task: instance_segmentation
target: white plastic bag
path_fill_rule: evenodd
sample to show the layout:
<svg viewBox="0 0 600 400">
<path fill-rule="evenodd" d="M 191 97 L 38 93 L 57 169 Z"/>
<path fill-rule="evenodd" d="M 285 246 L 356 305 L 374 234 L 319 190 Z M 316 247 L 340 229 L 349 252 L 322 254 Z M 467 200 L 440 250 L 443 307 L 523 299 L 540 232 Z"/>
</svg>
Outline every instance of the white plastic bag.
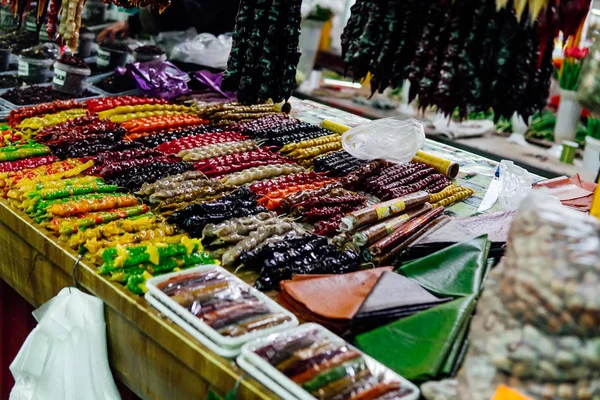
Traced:
<svg viewBox="0 0 600 400">
<path fill-rule="evenodd" d="M 232 45 L 232 37 L 230 33 L 222 34 L 217 37 L 208 33 L 201 33 L 192 39 L 176 45 L 171 52 L 169 59 L 218 69 L 225 70 L 227 66 L 227 61 Z"/>
<path fill-rule="evenodd" d="M 393 162 L 400 163 L 404 163 L 412 160 L 417 151 L 421 149 L 425 141 L 425 135 L 423 127 L 421 123 L 414 119 L 400 120 L 392 118 L 386 118 L 369 122 L 351 129 L 344 133 L 342 139 L 343 149 L 358 159 L 384 159 Z"/>
<path fill-rule="evenodd" d="M 10 366 L 10 370 L 15 379 L 15 385 L 10 395 L 10 400 L 119 400 L 120 396 L 113 379 L 108 362 L 106 344 L 106 328 L 104 318 L 102 300 L 85 294 L 74 288 L 65 288 L 54 298 L 43 305 L 33 313 L 39 325 L 30 334 Z"/>
<path fill-rule="evenodd" d="M 506 160 L 502 160 L 500 164 L 500 187 L 498 199 L 499 203 L 505 211 L 515 210 L 518 208 L 521 202 L 530 191 L 533 183 L 533 176 L 526 170 L 514 164 L 514 162 Z"/>
</svg>

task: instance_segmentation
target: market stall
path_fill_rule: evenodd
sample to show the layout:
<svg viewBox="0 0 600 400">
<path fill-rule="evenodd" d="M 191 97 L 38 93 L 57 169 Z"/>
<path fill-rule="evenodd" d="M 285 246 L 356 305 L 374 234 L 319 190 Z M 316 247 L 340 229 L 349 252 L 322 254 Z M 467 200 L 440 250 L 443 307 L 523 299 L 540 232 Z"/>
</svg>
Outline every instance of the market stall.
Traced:
<svg viewBox="0 0 600 400">
<path fill-rule="evenodd" d="M 463 362 L 470 353 L 471 326 L 489 276 L 513 267 L 513 279 L 528 290 L 555 300 L 546 288 L 571 297 L 543 275 L 542 260 L 535 264 L 543 285 L 537 288 L 517 266 L 531 253 L 514 239 L 539 222 L 539 241 L 549 229 L 564 229 L 545 215 L 532 223 L 526 208 L 548 201 L 557 213 L 585 223 L 592 244 L 600 230 L 589 215 L 597 185 L 576 174 L 547 180 L 505 160 L 499 162 L 426 138 L 424 125 L 416 119 L 370 119 L 292 96 L 297 84 L 297 66 L 311 63 L 300 52 L 303 2 L 243 0 L 231 38 L 192 37 L 166 51 L 154 43 L 91 43 L 93 35 L 81 29 L 83 1 L 38 3 L 27 41 L 48 15 L 47 34 L 65 46 L 47 44 L 19 50 L 19 73 L 7 75 L 0 100 L 4 121 L 0 135 L 0 277 L 34 307 L 38 325 L 11 365 L 16 391 L 35 390 L 69 400 L 68 391 L 93 389 L 97 399 L 118 397 L 110 373 L 141 398 L 347 399 L 368 400 L 435 398 L 427 388 L 464 374 Z M 542 126 L 552 67 L 553 40 L 561 30 L 566 37 L 577 37 L 589 3 L 581 0 L 564 7 L 553 0 L 543 2 L 445 2 L 426 4 L 357 0 L 341 39 L 342 59 L 355 80 L 370 81 L 372 92 L 400 89 L 405 81 L 412 83 L 407 95 L 423 111 L 502 123 L 518 114 Z M 572 315 L 548 316 L 539 307 L 530 312 L 524 304 L 538 304 L 526 295 L 513 302 L 508 283 L 500 282 L 510 313 L 531 324 L 544 319 L 552 336 L 572 331 Z M 584 308 L 569 304 L 586 329 L 573 331 L 585 337 L 598 318 L 595 300 L 586 294 Z M 565 135 L 561 158 L 571 163 L 578 147 L 569 140 L 577 132 L 577 112 L 569 129 L 558 129 L 554 137 Z M 560 76 L 574 99 L 581 59 L 566 61 Z M 188 66 L 196 47 L 215 49 L 203 54 L 218 66 L 208 69 Z M 521 365 L 494 361 L 500 382 L 522 372 Z M 163 12 L 169 1 L 115 1 L 121 7 L 152 5 Z M 22 22 L 28 3 L 12 1 L 13 13 Z M 37 372 L 32 376 L 29 359 L 43 347 Z M 553 237 L 544 244 L 559 250 L 562 239 Z M 84 56 L 90 44 L 98 54 L 93 61 Z M 506 248 L 511 249 L 508 267 L 502 261 Z M 48 384 L 51 373 L 62 385 Z M 596 379 L 597 372 L 576 375 Z"/>
<path fill-rule="evenodd" d="M 39 306 L 52 297 L 65 286 L 80 286 L 105 301 L 110 361 L 117 377 L 139 395 L 145 398 L 184 398 L 203 394 L 212 388 L 221 393 L 227 392 L 244 373 L 230 360 L 217 356 L 182 329 L 160 314 L 143 299 L 131 293 L 118 284 L 98 275 L 96 269 L 84 260 L 78 262 L 78 255 L 34 222 L 26 215 L 3 202 L 2 207 L 2 253 L 8 255 L 2 258 L 2 279 L 6 281 L 34 306 Z M 475 189 L 475 195 L 466 202 L 458 203 L 449 209 L 454 215 L 469 216 L 475 212 L 496 167 L 495 163 L 465 152 L 428 142 L 425 148 L 428 152 L 441 154 L 460 163 L 461 172 L 455 183 Z M 365 122 L 360 118 L 340 111 L 292 99 L 294 115 L 307 122 L 318 123 L 329 121 L 348 124 L 352 126 Z M 269 398 L 269 391 L 245 375 L 239 390 L 243 398 Z M 256 273 L 242 272 L 241 276 L 249 282 L 256 280 Z"/>
</svg>

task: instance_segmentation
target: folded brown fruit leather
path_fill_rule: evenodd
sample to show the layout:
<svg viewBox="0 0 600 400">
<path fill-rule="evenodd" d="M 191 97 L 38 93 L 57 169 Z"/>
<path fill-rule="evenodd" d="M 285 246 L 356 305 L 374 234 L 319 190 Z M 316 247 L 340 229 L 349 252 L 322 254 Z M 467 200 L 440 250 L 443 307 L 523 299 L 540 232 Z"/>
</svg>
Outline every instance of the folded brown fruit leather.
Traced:
<svg viewBox="0 0 600 400">
<path fill-rule="evenodd" d="M 439 298 L 433 295 L 416 283 L 406 277 L 393 272 L 384 272 L 379 279 L 368 295 L 358 311 L 357 316 L 380 311 L 407 307 L 424 304 L 433 304 L 447 301 L 447 299 Z"/>
<path fill-rule="evenodd" d="M 392 267 L 383 267 L 344 274 L 306 280 L 291 280 L 280 282 L 281 291 L 296 302 L 300 303 L 313 313 L 326 318 L 345 320 L 352 319 L 377 282 L 382 273 L 392 271 Z"/>
</svg>

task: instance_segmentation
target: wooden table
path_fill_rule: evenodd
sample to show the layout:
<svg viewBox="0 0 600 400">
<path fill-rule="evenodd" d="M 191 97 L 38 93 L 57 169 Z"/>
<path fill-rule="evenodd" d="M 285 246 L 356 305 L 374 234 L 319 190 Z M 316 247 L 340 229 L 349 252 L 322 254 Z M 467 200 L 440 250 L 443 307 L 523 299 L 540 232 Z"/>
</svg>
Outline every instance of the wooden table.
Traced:
<svg viewBox="0 0 600 400">
<path fill-rule="evenodd" d="M 244 374 L 233 361 L 217 356 L 199 343 L 183 330 L 162 316 L 146 302 L 144 298 L 133 295 L 121 286 L 97 275 L 93 267 L 80 262 L 73 275 L 77 254 L 59 244 L 57 240 L 48 233 L 40 231 L 29 217 L 13 209 L 4 201 L 0 200 L 0 277 L 4 280 L 31 304 L 36 307 L 53 297 L 65 287 L 74 285 L 74 277 L 84 290 L 105 301 L 105 317 L 107 325 L 108 353 L 114 377 L 120 380 L 142 399 L 169 399 L 204 400 L 210 388 L 222 395 L 229 391 Z M 278 398 L 270 390 L 245 375 L 238 390 L 238 398 L 249 399 L 273 399 Z"/>
</svg>

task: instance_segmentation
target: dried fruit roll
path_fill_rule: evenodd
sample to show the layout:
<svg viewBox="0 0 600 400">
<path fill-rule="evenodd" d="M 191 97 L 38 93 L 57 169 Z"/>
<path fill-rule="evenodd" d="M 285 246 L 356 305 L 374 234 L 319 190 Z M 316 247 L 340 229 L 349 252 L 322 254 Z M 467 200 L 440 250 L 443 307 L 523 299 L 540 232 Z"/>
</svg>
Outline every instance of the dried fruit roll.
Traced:
<svg viewBox="0 0 600 400">
<path fill-rule="evenodd" d="M 422 151 L 418 151 L 412 161 L 417 162 L 424 163 L 432 167 L 437 171 L 450 178 L 454 178 L 458 175 L 459 171 L 459 167 L 458 163 L 447 160 Z"/>
<path fill-rule="evenodd" d="M 434 208 L 442 207 L 446 207 L 456 202 L 461 201 L 469 197 L 474 194 L 474 190 L 470 188 L 463 190 L 459 191 L 449 197 L 443 199 L 433 204 Z"/>
<path fill-rule="evenodd" d="M 46 210 L 48 214 L 55 216 L 63 217 L 70 216 L 81 213 L 106 210 L 124 207 L 129 207 L 137 205 L 139 201 L 135 196 L 127 194 L 119 194 L 103 195 L 105 194 L 92 198 L 83 198 L 80 200 L 69 201 L 65 203 L 52 205 Z"/>
<path fill-rule="evenodd" d="M 398 244 L 405 240 L 422 227 L 443 214 L 444 210 L 444 207 L 439 207 L 433 209 L 405 224 L 400 226 L 400 227 L 389 235 L 371 245 L 368 250 L 370 255 L 374 257 L 386 252 Z"/>
<path fill-rule="evenodd" d="M 144 214 L 148 212 L 148 206 L 144 204 L 131 207 L 120 208 L 116 210 L 86 213 L 79 216 L 76 216 L 64 218 L 53 218 L 48 227 L 57 233 L 64 236 L 69 236 L 79 232 L 80 228 L 85 228 L 130 217 Z"/>
<path fill-rule="evenodd" d="M 463 190 L 465 188 L 458 186 L 454 185 L 456 184 L 451 184 L 438 193 L 430 194 L 430 197 L 429 202 L 433 204 L 434 203 L 454 194 L 459 191 Z"/>
<path fill-rule="evenodd" d="M 297 159 L 303 159 L 310 158 L 330 152 L 338 150 L 342 148 L 341 141 L 341 137 L 337 140 L 324 144 L 308 148 L 304 148 L 295 150 L 288 154 L 288 156 Z"/>
<path fill-rule="evenodd" d="M 186 161 L 199 161 L 215 157 L 234 154 L 242 153 L 254 150 L 257 148 L 256 142 L 253 140 L 245 140 L 247 141 L 218 143 L 181 151 L 176 155 Z"/>
<path fill-rule="evenodd" d="M 280 152 L 287 153 L 295 150 L 313 147 L 333 142 L 337 142 L 341 140 L 341 136 L 337 134 L 332 134 L 334 135 L 322 136 L 318 138 L 311 139 L 295 143 L 286 144 L 279 150 Z"/>
<path fill-rule="evenodd" d="M 388 217 L 399 213 L 406 209 L 418 206 L 423 204 L 429 200 L 429 194 L 421 191 L 397 198 L 358 210 L 348 214 L 343 218 L 340 228 L 343 231 L 352 231 L 361 227 L 384 219 Z"/>
<path fill-rule="evenodd" d="M 413 219 L 431 210 L 433 205 L 426 203 L 421 207 L 419 208 L 412 209 L 405 213 L 385 220 L 380 223 L 371 226 L 355 233 L 352 238 L 354 244 L 361 247 L 368 246 L 383 238 L 387 235 L 391 234 L 401 226 Z"/>
<path fill-rule="evenodd" d="M 303 167 L 291 164 L 277 164 L 273 165 L 267 165 L 253 168 L 227 175 L 220 179 L 221 182 L 226 185 L 241 185 L 255 181 L 275 177 L 281 175 L 285 175 L 295 173 L 306 172 Z"/>
<path fill-rule="evenodd" d="M 439 226 L 446 223 L 450 220 L 450 216 L 442 215 L 419 228 L 409 237 L 398 244 L 395 247 L 376 257 L 371 258 L 371 256 L 368 252 L 364 255 L 370 260 L 367 260 L 378 266 L 392 265 L 397 257 L 406 249 L 420 237 Z"/>
</svg>

